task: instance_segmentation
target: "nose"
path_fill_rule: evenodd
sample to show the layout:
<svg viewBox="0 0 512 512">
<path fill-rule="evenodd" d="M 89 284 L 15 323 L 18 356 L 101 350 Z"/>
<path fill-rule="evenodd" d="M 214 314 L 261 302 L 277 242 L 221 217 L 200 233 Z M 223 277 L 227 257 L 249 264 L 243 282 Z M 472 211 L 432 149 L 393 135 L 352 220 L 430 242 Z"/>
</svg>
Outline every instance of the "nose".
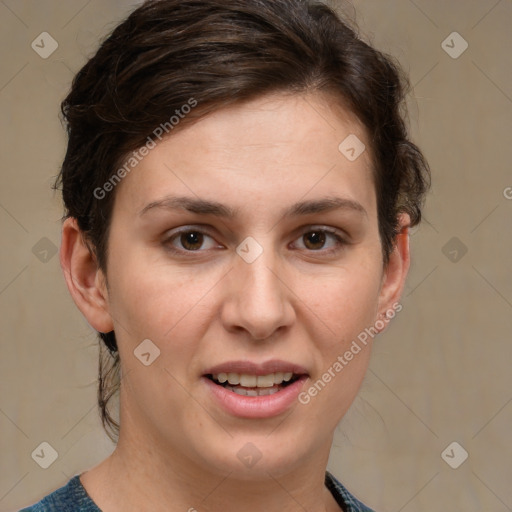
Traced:
<svg viewBox="0 0 512 512">
<path fill-rule="evenodd" d="M 224 327 L 230 332 L 240 333 L 245 331 L 252 340 L 265 340 L 269 338 L 279 330 L 283 331 L 292 325 L 295 319 L 295 313 L 291 299 L 293 295 L 283 273 L 282 268 L 276 265 L 276 260 L 271 251 L 265 250 L 254 262 L 248 263 L 241 258 L 237 257 L 233 269 L 227 276 L 228 280 L 221 316 Z"/>
</svg>

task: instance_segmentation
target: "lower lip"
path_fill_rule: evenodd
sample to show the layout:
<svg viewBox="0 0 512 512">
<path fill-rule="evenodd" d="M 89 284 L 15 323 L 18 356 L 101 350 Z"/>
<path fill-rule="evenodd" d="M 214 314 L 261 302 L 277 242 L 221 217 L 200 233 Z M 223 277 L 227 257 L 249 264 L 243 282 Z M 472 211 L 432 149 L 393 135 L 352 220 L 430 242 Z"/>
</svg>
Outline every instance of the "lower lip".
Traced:
<svg viewBox="0 0 512 512">
<path fill-rule="evenodd" d="M 298 396 L 302 388 L 304 383 L 308 377 L 303 375 L 293 383 L 283 388 L 279 392 L 269 395 L 252 397 L 240 395 L 226 389 L 222 386 L 214 383 L 211 379 L 203 376 L 202 379 L 208 387 L 217 403 L 226 411 L 232 415 L 244 418 L 267 418 L 279 415 L 288 409 L 293 403 L 298 401 Z"/>
</svg>

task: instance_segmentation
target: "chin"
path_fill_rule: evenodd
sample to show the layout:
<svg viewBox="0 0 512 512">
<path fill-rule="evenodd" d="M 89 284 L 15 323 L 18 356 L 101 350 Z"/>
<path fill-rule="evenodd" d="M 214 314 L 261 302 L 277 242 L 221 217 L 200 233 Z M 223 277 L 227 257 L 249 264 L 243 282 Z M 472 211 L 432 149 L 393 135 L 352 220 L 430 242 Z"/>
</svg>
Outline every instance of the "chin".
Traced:
<svg viewBox="0 0 512 512">
<path fill-rule="evenodd" d="M 263 434 L 251 436 L 243 435 L 229 437 L 224 446 L 209 444 L 208 455 L 204 452 L 200 453 L 205 467 L 215 467 L 215 472 L 242 481 L 264 481 L 270 478 L 277 478 L 290 473 L 304 465 L 307 460 L 312 457 L 306 443 L 293 440 L 296 436 L 288 436 L 284 429 L 281 433 L 269 431 Z M 216 446 L 216 450 L 212 450 L 212 446 Z M 286 436 L 286 442 L 282 438 Z"/>
</svg>

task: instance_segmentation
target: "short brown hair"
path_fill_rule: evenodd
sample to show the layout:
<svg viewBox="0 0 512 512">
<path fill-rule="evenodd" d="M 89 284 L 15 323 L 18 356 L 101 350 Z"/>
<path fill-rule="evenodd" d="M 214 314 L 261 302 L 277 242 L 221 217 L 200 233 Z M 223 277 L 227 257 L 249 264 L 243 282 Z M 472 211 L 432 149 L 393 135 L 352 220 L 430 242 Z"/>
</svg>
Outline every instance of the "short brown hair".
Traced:
<svg viewBox="0 0 512 512">
<path fill-rule="evenodd" d="M 431 180 L 428 165 L 419 149 L 409 139 L 405 122 L 405 96 L 409 85 L 397 63 L 360 39 L 354 29 L 327 5 L 305 0 L 150 0 L 131 13 L 104 41 L 97 52 L 75 76 L 70 93 L 61 104 L 69 139 L 65 159 L 54 187 L 62 189 L 66 217 L 74 217 L 106 276 L 107 247 L 115 190 L 99 199 L 94 192 L 109 180 L 130 153 L 143 145 L 156 127 L 168 121 L 170 116 L 193 98 L 198 106 L 177 125 L 178 129 L 224 107 L 276 92 L 321 92 L 348 107 L 365 126 L 371 146 L 383 261 L 387 263 L 397 235 L 397 217 L 400 212 L 408 212 L 413 226 L 420 222 L 422 202 Z M 119 426 L 107 409 L 108 402 L 119 388 L 119 355 L 114 331 L 99 334 L 109 351 L 101 344 L 98 399 L 104 428 L 113 440 L 119 436 Z"/>
</svg>

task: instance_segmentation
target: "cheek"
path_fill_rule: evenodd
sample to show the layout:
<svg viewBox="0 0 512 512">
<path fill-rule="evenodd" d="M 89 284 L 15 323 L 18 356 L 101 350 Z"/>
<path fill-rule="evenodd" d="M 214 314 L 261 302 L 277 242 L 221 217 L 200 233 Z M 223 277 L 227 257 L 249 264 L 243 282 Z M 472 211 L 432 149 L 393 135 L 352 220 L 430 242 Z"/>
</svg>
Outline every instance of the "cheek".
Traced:
<svg viewBox="0 0 512 512">
<path fill-rule="evenodd" d="M 327 427 L 333 428 L 344 416 L 357 394 L 367 370 L 371 352 L 372 337 L 366 335 L 366 330 L 374 324 L 378 301 L 379 281 L 379 273 L 353 274 L 346 273 L 324 283 L 311 298 L 311 319 L 315 326 L 309 334 L 316 346 L 319 357 L 316 365 L 317 373 L 313 375 L 310 383 L 301 396 L 302 404 L 310 405 L 318 412 L 312 416 L 323 415 Z"/>
<path fill-rule="evenodd" d="M 128 376 L 126 390 L 128 400 L 126 407 L 142 407 L 156 425 L 160 416 L 172 415 L 174 411 L 183 409 L 188 397 L 182 386 L 187 377 L 186 373 L 198 350 L 198 344 L 209 324 L 208 292 L 215 284 L 215 278 L 206 274 L 200 277 L 163 265 L 152 265 L 132 257 L 125 257 L 122 261 L 118 261 L 111 278 L 111 310 L 113 314 L 124 373 Z M 159 348 L 159 354 L 148 367 L 143 364 L 133 356 L 142 340 L 150 339 Z M 157 410 L 151 404 L 165 404 L 166 410 Z M 194 416 L 200 413 L 192 409 L 189 413 Z"/>
<path fill-rule="evenodd" d="M 361 265 L 353 266 L 316 281 L 315 287 L 311 281 L 310 286 L 303 288 L 302 295 L 309 307 L 312 315 L 317 317 L 324 326 L 322 330 L 330 347 L 338 349 L 348 342 L 366 328 L 375 322 L 380 288 L 381 270 L 377 265 Z"/>
<path fill-rule="evenodd" d="M 186 332 L 189 339 L 200 330 L 206 317 L 205 302 L 208 292 L 220 280 L 216 273 L 206 272 L 202 275 L 194 274 L 174 266 L 150 263 L 142 257 L 131 256 L 120 259 L 112 270 L 110 281 L 111 290 L 110 301 L 111 312 L 115 321 L 123 328 L 123 334 L 129 338 L 131 343 L 137 343 L 147 338 L 154 340 L 157 345 L 162 346 L 170 339 L 179 340 L 181 333 Z"/>
</svg>

